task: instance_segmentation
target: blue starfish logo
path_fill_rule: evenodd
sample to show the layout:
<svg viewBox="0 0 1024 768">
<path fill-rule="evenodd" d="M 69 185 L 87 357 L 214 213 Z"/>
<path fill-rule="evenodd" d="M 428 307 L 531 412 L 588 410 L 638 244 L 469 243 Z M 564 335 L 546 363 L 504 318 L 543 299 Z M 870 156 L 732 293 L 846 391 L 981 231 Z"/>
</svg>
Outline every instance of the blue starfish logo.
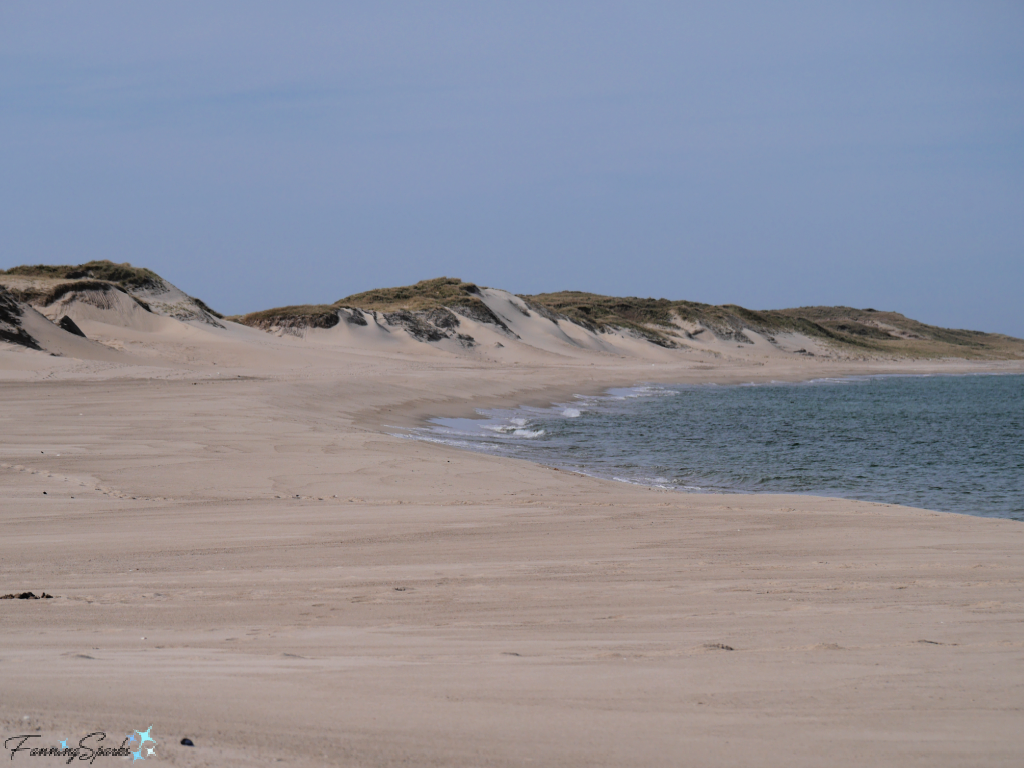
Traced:
<svg viewBox="0 0 1024 768">
<path fill-rule="evenodd" d="M 138 760 L 145 760 L 145 756 L 155 756 L 155 752 L 154 748 L 146 747 L 147 742 L 153 743 L 154 747 L 158 744 L 151 735 L 154 726 L 151 725 L 146 731 L 137 730 L 126 736 L 127 741 L 133 743 L 138 741 L 138 751 L 131 751 L 132 759 L 133 763 Z M 144 750 L 147 754 L 143 755 Z"/>
</svg>

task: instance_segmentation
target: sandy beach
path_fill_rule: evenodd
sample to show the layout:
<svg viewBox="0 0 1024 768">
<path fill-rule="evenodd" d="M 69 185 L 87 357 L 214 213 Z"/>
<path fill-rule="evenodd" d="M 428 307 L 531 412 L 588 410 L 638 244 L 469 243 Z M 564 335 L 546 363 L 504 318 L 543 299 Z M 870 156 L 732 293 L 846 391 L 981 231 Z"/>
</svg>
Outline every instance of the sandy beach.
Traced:
<svg viewBox="0 0 1024 768">
<path fill-rule="evenodd" d="M 637 383 L 792 380 L 856 373 L 1022 371 L 1021 362 L 843 360 L 788 354 L 754 343 L 673 351 L 622 339 L 613 349 L 559 348 L 526 332 L 497 348 L 484 327 L 472 329 L 480 345 L 468 352 L 394 335 L 386 344 L 359 338 L 348 328 L 274 335 L 228 323 L 222 330 L 155 316 L 144 326 L 84 312 L 75 319 L 88 338 L 61 356 L 0 344 L 1 592 L 44 591 L 54 599 L 0 601 L 0 726 L 5 738 L 30 733 L 46 746 L 101 730 L 113 741 L 152 725 L 160 761 L 188 766 L 681 766 L 1016 766 L 1024 756 L 1023 527 L 1015 522 L 808 496 L 682 494 L 638 487 L 390 435 L 430 415 L 468 415 L 477 407 L 545 402 Z"/>
</svg>

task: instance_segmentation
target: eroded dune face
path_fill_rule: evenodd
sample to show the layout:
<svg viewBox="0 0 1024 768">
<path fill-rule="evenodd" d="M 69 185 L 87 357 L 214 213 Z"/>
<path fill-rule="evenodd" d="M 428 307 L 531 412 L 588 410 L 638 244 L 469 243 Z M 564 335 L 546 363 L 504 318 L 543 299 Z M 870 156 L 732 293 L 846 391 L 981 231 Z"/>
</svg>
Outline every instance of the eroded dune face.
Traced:
<svg viewBox="0 0 1024 768">
<path fill-rule="evenodd" d="M 64 356 L 89 360 L 122 361 L 123 355 L 108 347 L 89 340 L 77 325 L 66 316 L 62 316 L 58 322 L 54 322 L 26 303 L 15 298 L 10 291 L 0 285 L 0 339 L 9 348 L 32 350 L 51 356 Z"/>
<path fill-rule="evenodd" d="M 486 312 L 457 305 L 427 309 L 382 311 L 342 307 L 326 307 L 314 313 L 263 318 L 253 325 L 278 338 L 289 337 L 311 343 L 367 350 L 407 350 L 430 354 L 430 350 L 472 358 L 524 363 L 564 359 L 579 360 L 594 356 L 598 359 L 623 358 L 655 362 L 683 361 L 704 355 L 714 359 L 828 356 L 840 354 L 810 337 L 797 333 L 769 336 L 750 330 L 728 332 L 694 323 L 657 328 L 657 335 L 632 328 L 600 327 L 581 323 L 501 289 L 480 289 L 477 295 Z"/>
<path fill-rule="evenodd" d="M 144 332 L 156 332 L 160 330 L 162 317 L 155 314 L 126 293 L 111 287 L 72 290 L 52 303 L 41 308 L 41 313 L 58 324 L 63 317 L 70 317 L 79 327 L 84 328 L 96 323 L 100 323 L 110 326 Z"/>
<path fill-rule="evenodd" d="M 93 281 L 58 283 L 31 304 L 46 316 L 56 320 L 64 316 L 146 332 L 153 332 L 165 327 L 158 323 L 157 318 L 169 318 L 181 321 L 196 322 L 216 327 L 224 326 L 197 301 L 166 282 L 141 289 L 130 290 L 113 284 Z"/>
<path fill-rule="evenodd" d="M 9 343 L 34 349 L 38 349 L 38 342 L 25 331 L 23 324 L 24 306 L 8 291 L 0 285 L 0 340 Z"/>
<path fill-rule="evenodd" d="M 7 341 L 54 356 L 112 362 L 139 362 L 124 355 L 130 346 L 143 347 L 149 342 L 172 344 L 193 335 L 193 327 L 224 328 L 212 311 L 201 302 L 149 271 L 109 262 L 91 262 L 77 267 L 20 267 L 0 274 L 0 287 L 7 298 L 8 314 L 17 321 L 17 332 L 11 321 L 4 321 L 13 335 Z M 171 361 L 181 358 L 181 354 L 172 352 L 165 356 Z M 149 358 L 157 350 L 149 349 Z"/>
</svg>

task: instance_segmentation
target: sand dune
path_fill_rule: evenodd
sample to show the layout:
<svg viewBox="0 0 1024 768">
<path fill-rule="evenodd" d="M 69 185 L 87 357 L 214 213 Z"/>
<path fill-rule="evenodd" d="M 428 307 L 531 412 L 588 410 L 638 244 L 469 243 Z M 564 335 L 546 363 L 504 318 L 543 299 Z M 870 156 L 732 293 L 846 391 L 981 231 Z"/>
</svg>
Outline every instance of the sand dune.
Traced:
<svg viewBox="0 0 1024 768">
<path fill-rule="evenodd" d="M 339 321 L 327 328 L 301 323 L 268 324 L 262 328 L 278 338 L 290 337 L 314 343 L 369 350 L 397 349 L 401 346 L 426 354 L 432 349 L 468 358 L 523 363 L 547 361 L 625 358 L 664 363 L 701 359 L 756 361 L 775 358 L 790 358 L 810 352 L 838 359 L 850 359 L 847 349 L 826 347 L 819 339 L 796 333 L 773 337 L 771 342 L 764 336 L 752 331 L 744 331 L 744 344 L 711 333 L 690 338 L 671 347 L 661 346 L 628 329 L 615 328 L 594 330 L 564 317 L 546 316 L 528 308 L 522 300 L 507 291 L 483 288 L 478 296 L 501 324 L 469 316 L 453 314 L 453 327 L 440 327 L 430 324 L 424 313 L 409 313 L 413 321 L 384 312 L 338 309 Z"/>
<path fill-rule="evenodd" d="M 180 765 L 678 766 L 1019 765 L 1024 748 L 1020 727 L 1024 557 L 1019 523 L 806 496 L 704 496 L 668 493 L 393 437 L 388 432 L 428 415 L 468 415 L 478 406 L 551 401 L 635 382 L 760 381 L 852 373 L 1023 370 L 1021 361 L 855 359 L 803 334 L 766 336 L 744 328 L 745 343 L 691 326 L 672 349 L 627 329 L 595 329 L 534 310 L 504 290 L 482 289 L 478 298 L 502 325 L 480 313 L 435 315 L 441 339 L 422 341 L 426 328 L 382 310 L 335 309 L 334 324 L 252 327 L 216 317 L 173 316 L 184 300 L 167 288 L 162 308 L 127 291 L 79 292 L 41 314 L 23 301 L 22 325 L 41 350 L 0 342 L 2 522 L 0 592 L 45 591 L 54 599 L 0 601 L 0 723 L 5 737 L 32 733 L 48 745 L 100 729 L 114 735 L 152 726 L 160 758 Z M 88 338 L 75 337 L 51 322 L 71 316 Z"/>
</svg>

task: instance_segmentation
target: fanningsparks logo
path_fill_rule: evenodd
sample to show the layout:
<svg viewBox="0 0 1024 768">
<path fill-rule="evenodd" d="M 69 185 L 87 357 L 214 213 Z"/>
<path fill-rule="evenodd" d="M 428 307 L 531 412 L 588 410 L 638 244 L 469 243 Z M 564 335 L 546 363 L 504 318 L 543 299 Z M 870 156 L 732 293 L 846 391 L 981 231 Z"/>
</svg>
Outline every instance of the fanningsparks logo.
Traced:
<svg viewBox="0 0 1024 768">
<path fill-rule="evenodd" d="M 124 736 L 120 746 L 104 746 L 108 736 L 103 732 L 93 732 L 80 739 L 77 745 L 70 745 L 68 740 L 60 740 L 60 746 L 42 746 L 29 740 L 43 738 L 39 735 L 33 734 L 13 736 L 6 739 L 3 747 L 9 751 L 11 760 L 18 754 L 23 752 L 32 757 L 48 757 L 65 759 L 68 765 L 77 760 L 93 763 L 98 757 L 132 757 L 132 763 L 156 756 L 157 741 L 150 735 L 154 727 L 150 726 L 146 731 L 134 731 Z"/>
</svg>

